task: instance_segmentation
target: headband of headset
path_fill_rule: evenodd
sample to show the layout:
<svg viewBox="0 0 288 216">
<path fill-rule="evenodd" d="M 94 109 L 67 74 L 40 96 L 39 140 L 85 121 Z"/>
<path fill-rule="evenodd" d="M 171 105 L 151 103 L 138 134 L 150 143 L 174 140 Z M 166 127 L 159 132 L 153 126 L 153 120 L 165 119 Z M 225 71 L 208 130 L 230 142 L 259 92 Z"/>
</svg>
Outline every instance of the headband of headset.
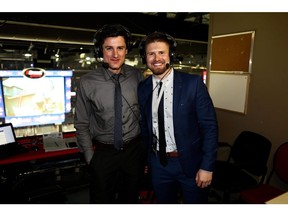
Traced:
<svg viewBox="0 0 288 216">
<path fill-rule="evenodd" d="M 103 57 L 103 53 L 102 46 L 104 42 L 104 40 L 108 37 L 112 37 L 123 36 L 125 40 L 126 45 L 128 52 L 129 52 L 131 48 L 130 41 L 131 34 L 129 30 L 125 27 L 123 25 L 117 24 L 113 24 L 111 25 L 105 25 L 97 31 L 96 32 L 93 39 L 94 47 L 95 58 L 99 58 Z"/>
<path fill-rule="evenodd" d="M 151 43 L 156 41 L 165 42 L 169 44 L 169 50 L 170 60 L 171 62 L 175 61 L 176 55 L 176 51 L 177 43 L 175 39 L 173 37 L 166 33 L 156 31 L 152 33 L 143 38 L 139 44 L 139 48 L 138 46 L 140 56 L 142 59 L 142 63 L 145 64 L 146 64 L 146 46 Z"/>
</svg>

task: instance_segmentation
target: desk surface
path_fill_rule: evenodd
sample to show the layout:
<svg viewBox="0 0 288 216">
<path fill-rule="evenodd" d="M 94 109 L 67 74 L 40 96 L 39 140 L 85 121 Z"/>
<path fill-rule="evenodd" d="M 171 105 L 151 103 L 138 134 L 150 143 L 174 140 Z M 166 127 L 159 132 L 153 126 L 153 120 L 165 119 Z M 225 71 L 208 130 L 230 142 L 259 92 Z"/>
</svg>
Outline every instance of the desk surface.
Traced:
<svg viewBox="0 0 288 216">
<path fill-rule="evenodd" d="M 266 202 L 266 204 L 288 204 L 288 192 L 284 193 Z"/>
<path fill-rule="evenodd" d="M 39 149 L 38 151 L 30 150 L 30 149 L 26 152 L 22 153 L 2 159 L 0 159 L 0 165 L 6 165 L 14 163 L 26 162 L 36 160 L 43 159 L 47 159 L 57 157 L 66 156 L 71 155 L 78 154 L 79 150 L 78 148 L 74 148 L 63 150 L 57 151 L 45 152 L 44 148 L 39 147 Z"/>
<path fill-rule="evenodd" d="M 16 155 L 12 156 L 2 159 L 0 159 L 0 165 L 6 165 L 16 163 L 26 162 L 43 159 L 47 159 L 64 156 L 75 155 L 79 153 L 79 149 L 77 148 L 73 148 L 62 150 L 57 151 L 45 152 L 43 145 L 43 141 L 42 136 L 35 136 L 33 137 L 29 137 L 21 138 L 17 141 L 22 145 L 27 146 L 28 151 L 26 152 L 20 153 Z M 66 138 L 71 137 L 76 135 L 73 133 L 66 133 L 68 134 L 63 134 L 63 137 Z M 38 151 L 33 150 L 32 146 L 36 146 L 38 147 Z"/>
</svg>

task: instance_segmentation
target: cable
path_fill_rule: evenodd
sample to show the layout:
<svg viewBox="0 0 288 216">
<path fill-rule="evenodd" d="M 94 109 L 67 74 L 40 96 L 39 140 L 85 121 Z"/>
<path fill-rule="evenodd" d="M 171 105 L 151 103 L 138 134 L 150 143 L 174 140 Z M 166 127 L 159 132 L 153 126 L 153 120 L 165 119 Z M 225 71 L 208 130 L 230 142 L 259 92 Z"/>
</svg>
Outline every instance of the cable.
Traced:
<svg viewBox="0 0 288 216">
<path fill-rule="evenodd" d="M 169 69 L 164 75 L 157 83 L 156 81 L 156 85 L 153 89 L 151 93 L 151 95 L 152 95 L 154 91 L 158 86 L 163 79 L 167 76 L 169 76 L 167 75 L 171 72 L 172 68 L 172 66 L 171 68 L 169 63 L 166 63 L 166 69 Z"/>
<path fill-rule="evenodd" d="M 169 69 L 156 85 L 153 89 L 151 93 L 151 95 L 152 95 L 154 91 L 158 86 L 163 79 L 167 76 L 168 76 L 168 75 L 172 69 L 172 68 L 169 63 L 166 63 L 166 69 Z M 103 67 L 105 68 L 105 71 L 114 84 L 117 84 L 114 82 L 116 82 L 115 78 L 109 74 L 107 70 L 108 70 L 109 64 L 104 62 L 101 62 Z M 137 116 L 128 101 L 122 93 L 121 91 L 121 95 L 125 102 L 127 103 L 128 107 L 131 111 L 137 120 L 140 121 L 139 117 Z M 108 64 L 108 68 L 107 66 Z"/>
<path fill-rule="evenodd" d="M 132 107 L 129 103 L 128 101 L 122 93 L 121 91 L 121 96 L 127 104 L 128 106 L 128 107 L 133 114 L 137 120 L 138 121 L 140 121 L 139 117 L 138 117 L 132 108 Z M 117 82 L 115 78 L 108 73 L 107 68 L 106 68 L 103 66 L 106 70 L 105 71 L 114 84 L 116 84 L 116 82 Z"/>
</svg>

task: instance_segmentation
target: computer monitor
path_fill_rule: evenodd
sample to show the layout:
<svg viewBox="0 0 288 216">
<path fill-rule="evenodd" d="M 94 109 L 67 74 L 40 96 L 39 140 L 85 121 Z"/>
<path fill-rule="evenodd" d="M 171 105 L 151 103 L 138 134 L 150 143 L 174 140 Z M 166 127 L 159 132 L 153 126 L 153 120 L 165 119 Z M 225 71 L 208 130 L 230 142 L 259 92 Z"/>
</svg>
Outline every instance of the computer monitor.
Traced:
<svg viewBox="0 0 288 216">
<path fill-rule="evenodd" d="M 72 71 L 51 70 L 49 71 L 33 69 L 26 69 L 24 72 L 20 70 L 0 70 L 0 117 L 4 118 L 6 123 L 11 122 L 15 128 L 20 127 L 50 124 L 60 124 L 65 121 L 65 113 L 69 113 L 71 110 L 71 81 Z"/>
</svg>

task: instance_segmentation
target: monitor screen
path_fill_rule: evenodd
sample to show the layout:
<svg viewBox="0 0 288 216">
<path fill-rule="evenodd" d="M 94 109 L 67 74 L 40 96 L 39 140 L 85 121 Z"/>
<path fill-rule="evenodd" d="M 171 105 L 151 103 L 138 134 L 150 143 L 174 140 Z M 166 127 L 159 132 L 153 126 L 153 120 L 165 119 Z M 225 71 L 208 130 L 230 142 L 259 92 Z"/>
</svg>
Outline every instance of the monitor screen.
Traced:
<svg viewBox="0 0 288 216">
<path fill-rule="evenodd" d="M 12 143 L 16 143 L 16 139 L 15 134 L 13 129 L 13 125 L 10 123 L 6 124 L 4 124 L 0 125 L 0 146 L 2 146 Z"/>
<path fill-rule="evenodd" d="M 45 76 L 24 76 L 22 71 L 10 71 L 9 74 L 4 71 L 0 71 L 1 83 L 0 113 L 0 117 L 5 118 L 5 123 L 9 122 L 13 123 L 14 127 L 18 127 L 48 124 L 59 124 L 65 121 L 65 113 L 70 112 L 71 108 L 71 81 L 72 71 L 66 72 L 68 71 L 45 71 Z"/>
</svg>

